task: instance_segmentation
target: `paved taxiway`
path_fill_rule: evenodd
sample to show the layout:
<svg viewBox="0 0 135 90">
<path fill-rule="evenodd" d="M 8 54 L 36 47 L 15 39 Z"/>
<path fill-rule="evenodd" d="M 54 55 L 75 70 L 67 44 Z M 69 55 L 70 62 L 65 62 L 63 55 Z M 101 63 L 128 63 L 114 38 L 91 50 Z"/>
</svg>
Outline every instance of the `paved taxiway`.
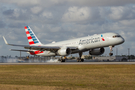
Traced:
<svg viewBox="0 0 135 90">
<path fill-rule="evenodd" d="M 50 63 L 47 62 L 45 63 L 0 63 L 0 65 L 135 65 L 135 62 L 61 62 L 63 63 L 59 62 L 48 62 Z"/>
</svg>

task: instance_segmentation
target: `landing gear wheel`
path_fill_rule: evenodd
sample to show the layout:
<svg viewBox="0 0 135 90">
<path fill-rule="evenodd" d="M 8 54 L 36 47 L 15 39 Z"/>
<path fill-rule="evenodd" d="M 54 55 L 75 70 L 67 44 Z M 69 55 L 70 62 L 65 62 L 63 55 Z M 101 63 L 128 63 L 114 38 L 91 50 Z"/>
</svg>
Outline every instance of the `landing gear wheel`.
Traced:
<svg viewBox="0 0 135 90">
<path fill-rule="evenodd" d="M 84 62 L 84 59 L 81 59 L 81 62 Z"/>
<path fill-rule="evenodd" d="M 61 62 L 65 62 L 65 59 L 61 59 Z"/>
<path fill-rule="evenodd" d="M 113 53 L 109 53 L 110 56 L 113 56 Z"/>
<path fill-rule="evenodd" d="M 110 47 L 110 51 L 109 55 L 112 56 L 113 56 L 113 55 L 112 51 L 114 50 L 112 50 L 114 46 L 108 46 Z"/>
<path fill-rule="evenodd" d="M 79 57 L 77 60 L 77 62 L 80 62 L 81 61 Z"/>
<path fill-rule="evenodd" d="M 78 58 L 77 61 L 78 62 L 84 62 L 84 59 L 82 59 Z"/>
<path fill-rule="evenodd" d="M 78 59 L 77 62 L 80 62 Z"/>
</svg>

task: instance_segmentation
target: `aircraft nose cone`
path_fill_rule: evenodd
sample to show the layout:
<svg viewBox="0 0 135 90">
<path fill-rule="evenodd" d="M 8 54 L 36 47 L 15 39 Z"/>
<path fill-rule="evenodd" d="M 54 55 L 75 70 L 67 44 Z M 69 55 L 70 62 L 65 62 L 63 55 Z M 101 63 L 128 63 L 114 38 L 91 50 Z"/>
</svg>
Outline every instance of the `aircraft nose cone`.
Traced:
<svg viewBox="0 0 135 90">
<path fill-rule="evenodd" d="M 121 41 L 122 44 L 123 42 L 124 44 L 125 40 L 122 36 Z"/>
</svg>

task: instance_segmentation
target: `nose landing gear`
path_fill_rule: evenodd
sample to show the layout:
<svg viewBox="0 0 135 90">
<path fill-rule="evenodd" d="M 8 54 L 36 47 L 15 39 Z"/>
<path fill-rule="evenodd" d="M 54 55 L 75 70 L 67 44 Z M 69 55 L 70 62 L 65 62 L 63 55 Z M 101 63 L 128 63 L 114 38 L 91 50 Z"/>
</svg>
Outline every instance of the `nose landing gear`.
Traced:
<svg viewBox="0 0 135 90">
<path fill-rule="evenodd" d="M 113 56 L 113 55 L 112 51 L 114 50 L 112 50 L 114 46 L 108 46 L 110 47 L 110 51 L 109 56 Z"/>
<path fill-rule="evenodd" d="M 110 56 L 113 56 L 113 53 L 109 53 Z"/>
</svg>

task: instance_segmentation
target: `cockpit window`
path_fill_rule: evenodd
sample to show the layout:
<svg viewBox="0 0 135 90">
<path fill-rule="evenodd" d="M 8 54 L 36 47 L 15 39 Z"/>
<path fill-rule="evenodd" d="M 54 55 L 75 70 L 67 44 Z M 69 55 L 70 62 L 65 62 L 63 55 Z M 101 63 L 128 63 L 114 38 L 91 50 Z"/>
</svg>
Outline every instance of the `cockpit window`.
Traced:
<svg viewBox="0 0 135 90">
<path fill-rule="evenodd" d="M 122 36 L 119 35 L 114 35 L 113 38 L 120 37 Z"/>
</svg>

